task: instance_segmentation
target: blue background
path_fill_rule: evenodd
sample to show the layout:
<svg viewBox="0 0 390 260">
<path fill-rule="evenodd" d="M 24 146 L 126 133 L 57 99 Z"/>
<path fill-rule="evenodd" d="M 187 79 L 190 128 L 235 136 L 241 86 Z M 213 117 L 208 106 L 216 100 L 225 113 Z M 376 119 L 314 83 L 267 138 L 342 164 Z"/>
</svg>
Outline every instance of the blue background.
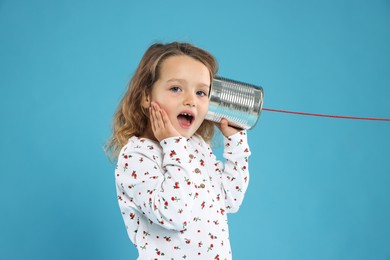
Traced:
<svg viewBox="0 0 390 260">
<path fill-rule="evenodd" d="M 0 114 L 1 118 L 0 173 L 0 259 L 135 259 L 137 254 L 127 236 L 117 203 L 114 182 L 113 166 L 105 156 L 102 146 L 110 134 L 112 115 L 142 55 L 148 46 L 157 41 L 188 41 L 213 53 L 219 61 L 221 76 L 264 86 L 265 93 L 264 107 L 278 109 L 369 117 L 390 117 L 390 0 L 357 1 L 353 0 L 295 1 L 282 0 L 270 1 L 98 1 L 0 0 Z M 319 259 L 390 259 L 390 122 L 344 120 L 281 114 L 263 111 L 258 124 L 249 134 L 253 154 L 250 167 L 251 181 L 244 203 L 238 213 L 230 216 L 231 239 L 234 259 L 306 260 Z"/>
</svg>

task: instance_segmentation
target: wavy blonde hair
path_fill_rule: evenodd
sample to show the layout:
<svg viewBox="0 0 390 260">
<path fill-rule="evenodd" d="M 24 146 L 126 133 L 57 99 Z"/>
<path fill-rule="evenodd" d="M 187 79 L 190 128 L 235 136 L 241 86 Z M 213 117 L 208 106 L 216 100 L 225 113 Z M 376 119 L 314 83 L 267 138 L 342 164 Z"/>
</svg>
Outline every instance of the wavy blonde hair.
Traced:
<svg viewBox="0 0 390 260">
<path fill-rule="evenodd" d="M 186 55 L 195 59 L 203 63 L 208 69 L 210 73 L 210 83 L 218 71 L 218 64 L 215 58 L 208 52 L 189 43 L 172 42 L 165 44 L 157 43 L 150 46 L 145 53 L 140 62 L 130 82 L 127 90 L 118 106 L 113 119 L 113 131 L 112 135 L 105 146 L 106 153 L 113 159 L 117 157 L 121 149 L 127 142 L 130 137 L 135 136 L 139 136 L 143 134 L 146 128 L 148 121 L 148 117 L 146 112 L 141 105 L 142 97 L 149 94 L 155 82 L 159 79 L 160 73 L 160 68 L 163 61 L 169 57 L 173 56 Z M 196 133 L 202 137 L 206 142 L 210 142 L 214 134 L 214 123 L 204 120 Z"/>
</svg>

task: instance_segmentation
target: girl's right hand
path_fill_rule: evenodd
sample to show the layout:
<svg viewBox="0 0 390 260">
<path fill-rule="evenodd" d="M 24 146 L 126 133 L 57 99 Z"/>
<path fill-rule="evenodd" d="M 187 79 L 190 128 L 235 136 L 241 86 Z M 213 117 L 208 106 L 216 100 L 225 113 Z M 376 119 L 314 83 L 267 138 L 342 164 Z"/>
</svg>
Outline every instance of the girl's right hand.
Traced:
<svg viewBox="0 0 390 260">
<path fill-rule="evenodd" d="M 151 105 L 149 109 L 150 113 L 150 118 L 152 129 L 153 132 L 155 137 L 159 142 L 162 140 L 170 137 L 181 136 L 178 131 L 174 128 L 169 119 L 168 116 L 164 110 L 160 108 L 158 104 L 155 102 L 151 102 Z"/>
<path fill-rule="evenodd" d="M 243 130 L 235 127 L 229 126 L 228 121 L 227 119 L 223 118 L 222 118 L 220 123 L 216 125 L 225 137 L 228 137 L 233 135 Z"/>
</svg>

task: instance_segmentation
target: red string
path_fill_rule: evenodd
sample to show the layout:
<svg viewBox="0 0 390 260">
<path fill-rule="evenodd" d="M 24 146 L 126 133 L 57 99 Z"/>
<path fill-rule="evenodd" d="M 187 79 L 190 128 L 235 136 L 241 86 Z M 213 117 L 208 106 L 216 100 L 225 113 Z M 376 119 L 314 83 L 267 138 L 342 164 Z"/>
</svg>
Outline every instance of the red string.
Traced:
<svg viewBox="0 0 390 260">
<path fill-rule="evenodd" d="M 283 110 L 273 109 L 265 108 L 261 109 L 263 110 L 273 112 L 286 113 L 291 114 L 295 114 L 309 116 L 325 117 L 332 118 L 344 119 L 361 120 L 365 120 L 384 121 L 390 121 L 390 118 L 372 118 L 360 117 L 346 116 L 334 115 L 322 114 L 318 114 L 302 112 L 298 112 Z"/>
</svg>

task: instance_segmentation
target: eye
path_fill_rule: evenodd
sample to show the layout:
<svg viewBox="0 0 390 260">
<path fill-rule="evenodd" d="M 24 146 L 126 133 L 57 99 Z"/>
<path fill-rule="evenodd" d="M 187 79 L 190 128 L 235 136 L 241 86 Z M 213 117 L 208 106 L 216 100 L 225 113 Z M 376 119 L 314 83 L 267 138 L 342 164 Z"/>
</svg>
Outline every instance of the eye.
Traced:
<svg viewBox="0 0 390 260">
<path fill-rule="evenodd" d="M 208 94 L 204 91 L 198 91 L 195 93 L 199 96 L 203 96 L 201 97 L 205 96 L 208 96 Z"/>
<path fill-rule="evenodd" d="M 175 93 L 180 92 L 181 91 L 180 87 L 176 86 L 174 86 L 170 88 L 170 92 L 171 91 Z"/>
</svg>

